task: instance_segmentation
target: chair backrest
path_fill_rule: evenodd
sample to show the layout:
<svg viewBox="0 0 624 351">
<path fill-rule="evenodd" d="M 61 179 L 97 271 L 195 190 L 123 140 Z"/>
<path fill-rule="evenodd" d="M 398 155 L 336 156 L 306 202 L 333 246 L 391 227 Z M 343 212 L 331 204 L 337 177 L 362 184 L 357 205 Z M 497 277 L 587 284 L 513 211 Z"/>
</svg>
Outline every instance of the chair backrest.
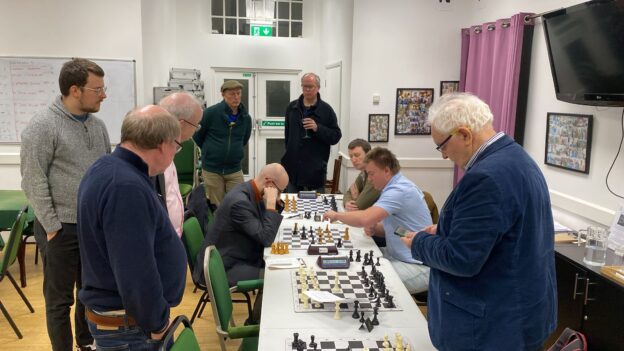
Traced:
<svg viewBox="0 0 624 351">
<path fill-rule="evenodd" d="M 204 261 L 204 270 L 205 278 L 212 306 L 215 323 L 218 331 L 227 331 L 231 320 L 233 308 L 227 276 L 225 270 L 221 256 L 215 246 L 211 245 L 206 250 Z"/>
<path fill-rule="evenodd" d="M 18 250 L 21 243 L 22 235 L 24 227 L 26 222 L 27 214 L 27 206 L 18 213 L 16 220 L 13 225 L 8 239 L 5 247 L 2 259 L 0 262 L 0 278 L 4 276 L 8 268 L 15 262 L 17 255 Z"/>
<path fill-rule="evenodd" d="M 437 224 L 439 219 L 439 214 L 437 206 L 431 194 L 425 191 L 423 191 L 424 197 L 431 215 L 432 221 L 433 224 Z"/>
<path fill-rule="evenodd" d="M 333 177 L 331 180 L 327 181 L 328 186 L 330 194 L 335 194 L 338 192 L 341 169 L 342 161 L 343 157 L 339 156 L 334 162 Z"/>
<path fill-rule="evenodd" d="M 162 345 L 160 350 L 165 351 L 173 338 L 175 332 L 180 325 L 184 325 L 184 328 L 173 343 L 169 351 L 200 351 L 200 347 L 189 320 L 186 316 L 181 315 L 175 318 L 168 330 L 164 336 Z"/>
<path fill-rule="evenodd" d="M 186 252 L 189 265 L 192 273 L 197 263 L 197 255 L 202 246 L 204 238 L 202 230 L 198 221 L 196 217 L 189 217 L 183 224 L 183 230 L 182 239 Z"/>
<path fill-rule="evenodd" d="M 178 176 L 178 182 L 193 185 L 194 183 L 195 161 L 195 144 L 192 138 L 182 143 L 183 149 L 175 155 L 174 160 L 175 165 Z"/>
</svg>

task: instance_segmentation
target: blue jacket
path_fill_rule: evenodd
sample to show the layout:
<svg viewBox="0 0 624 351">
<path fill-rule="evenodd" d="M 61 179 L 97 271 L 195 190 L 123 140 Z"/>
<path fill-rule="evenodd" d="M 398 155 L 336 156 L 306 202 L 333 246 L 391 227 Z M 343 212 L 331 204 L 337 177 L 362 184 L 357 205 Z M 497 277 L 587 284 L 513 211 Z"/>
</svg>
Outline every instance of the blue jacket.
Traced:
<svg viewBox="0 0 624 351">
<path fill-rule="evenodd" d="M 554 229 L 548 187 L 539 168 L 524 150 L 509 137 L 504 136 L 483 151 L 449 196 L 442 210 L 435 235 L 419 232 L 412 242 L 412 256 L 431 267 L 428 299 L 429 333 L 435 347 L 441 350 L 531 350 L 539 348 L 556 326 L 557 302 L 554 257 Z"/>
<path fill-rule="evenodd" d="M 82 271 L 82 288 L 79 293 L 79 298 L 88 308 L 98 311 L 105 311 L 125 309 L 127 314 L 134 317 L 140 327 L 149 332 L 159 331 L 163 329 L 169 317 L 170 308 L 179 304 L 184 291 L 186 276 L 186 256 L 184 248 L 169 220 L 168 213 L 159 200 L 148 176 L 148 167 L 139 156 L 119 145 L 112 154 L 100 158 L 87 171 L 80 185 L 78 193 L 78 234 Z"/>
</svg>

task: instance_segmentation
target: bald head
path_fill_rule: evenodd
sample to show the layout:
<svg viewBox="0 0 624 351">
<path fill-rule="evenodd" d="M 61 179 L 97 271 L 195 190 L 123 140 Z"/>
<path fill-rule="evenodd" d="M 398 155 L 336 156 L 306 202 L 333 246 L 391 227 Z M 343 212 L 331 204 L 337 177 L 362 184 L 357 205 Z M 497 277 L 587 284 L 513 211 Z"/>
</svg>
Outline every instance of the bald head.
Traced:
<svg viewBox="0 0 624 351">
<path fill-rule="evenodd" d="M 271 186 L 276 187 L 281 191 L 287 187 L 289 179 L 288 175 L 286 171 L 282 165 L 278 163 L 271 163 L 263 167 L 258 174 L 255 179 L 256 185 L 263 188 L 267 186 Z"/>
<path fill-rule="evenodd" d="M 165 97 L 159 102 L 159 106 L 163 108 L 179 120 L 181 130 L 180 139 L 181 142 L 188 140 L 199 129 L 199 125 L 202 115 L 202 108 L 195 96 L 187 92 L 178 92 Z"/>
</svg>

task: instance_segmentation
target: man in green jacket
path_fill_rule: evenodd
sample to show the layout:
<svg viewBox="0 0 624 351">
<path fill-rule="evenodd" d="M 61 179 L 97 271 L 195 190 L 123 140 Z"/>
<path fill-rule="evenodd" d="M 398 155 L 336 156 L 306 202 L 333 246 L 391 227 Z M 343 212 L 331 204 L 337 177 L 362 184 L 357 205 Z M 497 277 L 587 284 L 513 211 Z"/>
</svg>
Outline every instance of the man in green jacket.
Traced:
<svg viewBox="0 0 624 351">
<path fill-rule="evenodd" d="M 358 138 L 351 141 L 348 145 L 348 153 L 354 168 L 361 171 L 354 182 L 345 193 L 343 199 L 344 207 L 347 211 L 364 210 L 370 207 L 376 202 L 380 195 L 380 191 L 374 188 L 370 182 L 368 182 L 368 176 L 366 172 L 366 165 L 364 162 L 366 155 L 371 149 L 370 145 L 367 141 Z"/>
<path fill-rule="evenodd" d="M 207 196 L 212 204 L 219 205 L 226 193 L 237 185 L 243 183 L 244 179 L 241 167 L 241 162 L 244 156 L 244 148 L 250 139 L 252 125 L 251 118 L 241 100 L 242 84 L 234 80 L 227 80 L 221 87 L 221 93 L 224 100 L 210 107 L 205 110 L 200 124 L 201 128 L 192 136 L 195 142 L 202 150 L 202 174 Z"/>
</svg>

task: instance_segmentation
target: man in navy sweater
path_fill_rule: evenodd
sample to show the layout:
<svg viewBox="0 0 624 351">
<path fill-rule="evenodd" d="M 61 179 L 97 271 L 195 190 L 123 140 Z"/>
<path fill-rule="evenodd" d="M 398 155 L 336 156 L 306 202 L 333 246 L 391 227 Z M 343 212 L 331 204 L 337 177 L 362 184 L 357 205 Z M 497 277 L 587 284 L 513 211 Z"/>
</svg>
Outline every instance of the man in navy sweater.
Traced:
<svg viewBox="0 0 624 351">
<path fill-rule="evenodd" d="M 160 345 L 160 340 L 170 324 L 170 308 L 180 303 L 185 288 L 186 264 L 185 251 L 148 177 L 161 173 L 170 165 L 177 150 L 181 148 L 177 139 L 180 135 L 180 123 L 161 107 L 151 105 L 131 111 L 122 122 L 121 142 L 112 154 L 100 158 L 87 171 L 80 185 L 78 195 L 78 235 L 82 265 L 83 284 L 78 296 L 87 308 L 86 314 L 89 328 L 98 346 L 113 348 L 128 344 L 131 350 L 157 350 Z"/>
</svg>

